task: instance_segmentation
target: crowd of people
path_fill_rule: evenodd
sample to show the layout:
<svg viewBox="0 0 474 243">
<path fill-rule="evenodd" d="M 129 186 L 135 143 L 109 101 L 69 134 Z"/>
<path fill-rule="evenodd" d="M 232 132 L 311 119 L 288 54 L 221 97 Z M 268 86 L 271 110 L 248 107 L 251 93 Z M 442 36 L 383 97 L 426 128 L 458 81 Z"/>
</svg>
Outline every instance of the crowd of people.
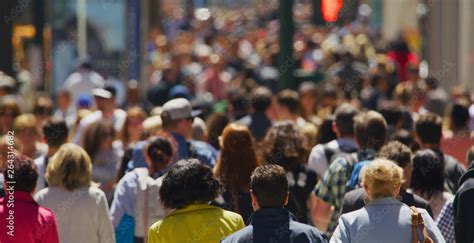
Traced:
<svg viewBox="0 0 474 243">
<path fill-rule="evenodd" d="M 296 90 L 278 88 L 278 76 L 285 71 L 278 69 L 278 28 L 274 13 L 263 6 L 236 17 L 235 13 L 223 12 L 206 19 L 195 19 L 180 27 L 167 22 L 163 31 L 153 32 L 147 45 L 148 57 L 153 66 L 146 88 L 134 80 L 124 82 L 125 98 L 120 101 L 118 85 L 106 82 L 93 68 L 90 60 L 83 60 L 78 70 L 65 81 L 63 88 L 51 96 L 37 92 L 36 97 L 25 96 L 16 86 L 15 80 L 0 72 L 0 143 L 3 189 L 0 204 L 0 242 L 260 242 L 416 242 L 472 242 L 474 238 L 473 190 L 474 186 L 474 96 L 457 88 L 448 91 L 436 75 L 420 76 L 418 58 L 401 37 L 390 44 L 379 43 L 364 24 L 363 16 L 336 28 L 319 28 L 305 24 L 295 34 L 293 64 L 299 69 L 323 75 L 320 82 L 300 82 Z M 297 5 L 295 12 L 298 24 L 310 16 L 307 9 Z"/>
</svg>

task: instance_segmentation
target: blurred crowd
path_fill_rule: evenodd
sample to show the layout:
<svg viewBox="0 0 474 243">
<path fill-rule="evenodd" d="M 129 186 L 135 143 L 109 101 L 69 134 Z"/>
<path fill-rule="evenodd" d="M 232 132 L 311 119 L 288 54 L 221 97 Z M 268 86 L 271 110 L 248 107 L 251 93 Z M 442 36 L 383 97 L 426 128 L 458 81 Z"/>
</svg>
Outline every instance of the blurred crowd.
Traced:
<svg viewBox="0 0 474 243">
<path fill-rule="evenodd" d="M 279 45 L 278 36 L 279 24 L 275 6 L 261 3 L 253 8 L 200 10 L 193 19 L 174 20 L 172 14 L 164 19 L 162 30 L 152 30 L 147 45 L 147 78 L 142 83 L 132 79 L 120 85 L 107 82 L 93 67 L 91 60 L 82 60 L 78 70 L 70 75 L 60 90 L 51 95 L 41 93 L 24 82 L 0 72 L 0 144 L 4 197 L 0 205 L 1 223 L 7 225 L 9 182 L 16 181 L 15 209 L 22 208 L 16 215 L 16 238 L 9 238 L 7 228 L 2 227 L 0 242 L 31 242 L 44 236 L 43 242 L 214 242 L 226 237 L 223 242 L 325 242 L 389 242 L 409 241 L 413 237 L 430 238 L 437 242 L 472 242 L 474 161 L 474 95 L 433 74 L 420 75 L 420 59 L 402 36 L 390 41 L 381 40 L 369 26 L 363 13 L 337 26 L 318 27 L 310 24 L 311 11 L 299 3 L 295 7 L 296 31 L 293 43 L 293 56 L 288 58 L 288 66 L 278 64 Z M 320 79 L 308 81 L 293 80 L 297 89 L 280 89 L 279 76 L 293 66 Z M 426 229 L 412 235 L 413 215 L 417 215 Z M 14 170 L 16 177 L 9 177 L 9 170 Z M 23 223 L 33 227 L 20 228 Z"/>
</svg>

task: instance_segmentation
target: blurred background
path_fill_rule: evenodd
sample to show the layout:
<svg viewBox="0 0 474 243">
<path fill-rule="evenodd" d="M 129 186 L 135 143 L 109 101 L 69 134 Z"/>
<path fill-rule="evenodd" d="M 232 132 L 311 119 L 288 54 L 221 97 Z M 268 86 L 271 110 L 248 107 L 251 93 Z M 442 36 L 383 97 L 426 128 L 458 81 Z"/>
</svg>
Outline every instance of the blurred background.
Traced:
<svg viewBox="0 0 474 243">
<path fill-rule="evenodd" d="M 68 0 L 64 1 L 42 0 L 1 0 L 0 5 L 1 16 L 0 27 L 0 70 L 17 79 L 20 84 L 29 85 L 52 94 L 61 87 L 69 75 L 75 71 L 82 60 L 88 60 L 94 69 L 108 82 L 115 83 L 119 87 L 134 79 L 142 90 L 158 82 L 167 70 L 173 70 L 176 65 L 182 67 L 196 60 L 232 68 L 233 55 L 244 57 L 245 65 L 236 67 L 260 66 L 266 63 L 273 63 L 279 67 L 279 76 L 274 78 L 269 70 L 262 79 L 275 79 L 274 89 L 298 87 L 299 83 L 310 80 L 316 82 L 325 78 L 319 61 L 329 50 L 340 47 L 340 42 L 347 42 L 346 46 L 387 53 L 393 50 L 396 40 L 404 40 L 415 57 L 421 77 L 433 74 L 439 79 L 442 87 L 449 88 L 456 86 L 472 91 L 474 86 L 473 60 L 474 40 L 474 20 L 471 14 L 474 10 L 474 1 L 470 0 L 252 0 Z M 232 80 L 243 74 L 240 68 L 220 74 Z M 189 64 L 183 75 L 193 78 L 201 72 Z M 124 96 L 124 88 L 119 88 L 119 96 Z M 331 38 L 335 31 L 340 38 Z M 369 45 L 364 44 L 364 38 L 368 38 Z"/>
</svg>

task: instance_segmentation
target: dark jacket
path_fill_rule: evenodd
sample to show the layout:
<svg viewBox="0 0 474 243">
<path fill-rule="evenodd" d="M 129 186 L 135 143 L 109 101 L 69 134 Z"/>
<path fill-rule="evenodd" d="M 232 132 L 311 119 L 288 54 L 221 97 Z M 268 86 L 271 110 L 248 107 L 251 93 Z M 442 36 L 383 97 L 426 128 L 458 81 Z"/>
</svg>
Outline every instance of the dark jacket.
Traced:
<svg viewBox="0 0 474 243">
<path fill-rule="evenodd" d="M 474 163 L 465 174 L 461 178 L 459 182 L 460 187 L 455 197 L 453 204 L 454 221 L 456 242 L 474 242 L 474 206 Z"/>
<path fill-rule="evenodd" d="M 359 188 L 345 194 L 343 199 L 342 204 L 341 214 L 352 212 L 362 208 L 365 206 L 367 199 L 367 195 L 364 188 Z M 402 199 L 400 201 L 409 206 L 414 206 L 418 208 L 423 208 L 433 217 L 432 209 L 430 205 L 427 201 L 420 197 L 411 193 L 405 191 L 405 190 L 401 189 L 399 195 Z"/>
<path fill-rule="evenodd" d="M 457 193 L 458 188 L 458 184 L 459 180 L 461 177 L 466 171 L 465 167 L 458 160 L 451 156 L 446 154 L 444 154 L 445 166 L 444 172 L 445 176 L 445 185 L 446 189 L 453 194 Z"/>
<path fill-rule="evenodd" d="M 260 141 L 261 140 L 265 137 L 267 130 L 271 127 L 272 123 L 265 114 L 264 112 L 255 112 L 254 114 L 248 115 L 237 121 L 237 123 L 247 126 L 256 140 L 256 141 Z"/>
<path fill-rule="evenodd" d="M 292 242 L 297 243 L 303 243 L 310 242 L 315 243 L 324 242 L 328 242 L 327 237 L 317 229 L 311 226 L 297 222 L 289 211 L 283 208 L 264 208 L 255 212 L 252 217 L 250 225 L 230 235 L 222 240 L 221 242 L 225 243 L 240 242 L 238 243 L 260 242 L 264 243 L 269 242 L 275 243 L 279 242 L 284 243 L 288 243 Z"/>
</svg>

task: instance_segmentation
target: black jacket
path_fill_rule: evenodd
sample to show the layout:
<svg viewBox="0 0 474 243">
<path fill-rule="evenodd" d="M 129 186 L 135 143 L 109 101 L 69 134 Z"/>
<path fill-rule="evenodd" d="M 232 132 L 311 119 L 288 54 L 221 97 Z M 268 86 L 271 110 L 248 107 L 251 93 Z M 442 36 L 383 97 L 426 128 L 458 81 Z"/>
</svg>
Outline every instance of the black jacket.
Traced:
<svg viewBox="0 0 474 243">
<path fill-rule="evenodd" d="M 341 214 L 347 213 L 363 208 L 367 199 L 367 195 L 364 188 L 359 188 L 345 194 L 342 203 Z M 402 202 L 409 206 L 414 206 L 418 208 L 422 208 L 426 210 L 431 216 L 433 216 L 432 209 L 430 205 L 427 201 L 420 197 L 411 193 L 406 192 L 405 190 L 401 189 L 399 195 L 401 203 Z"/>
<path fill-rule="evenodd" d="M 460 187 L 455 197 L 453 204 L 454 221 L 456 242 L 474 242 L 474 200 L 474 164 L 472 164 L 468 171 L 462 176 L 459 182 Z"/>
<path fill-rule="evenodd" d="M 289 211 L 283 208 L 266 208 L 256 211 L 252 216 L 250 225 L 230 235 L 222 240 L 223 243 L 247 243 L 254 242 L 263 243 L 270 242 L 275 243 L 279 242 L 284 243 L 304 243 L 308 242 L 315 243 L 323 243 L 328 241 L 327 237 L 317 229 L 311 226 L 297 222 Z"/>
</svg>

